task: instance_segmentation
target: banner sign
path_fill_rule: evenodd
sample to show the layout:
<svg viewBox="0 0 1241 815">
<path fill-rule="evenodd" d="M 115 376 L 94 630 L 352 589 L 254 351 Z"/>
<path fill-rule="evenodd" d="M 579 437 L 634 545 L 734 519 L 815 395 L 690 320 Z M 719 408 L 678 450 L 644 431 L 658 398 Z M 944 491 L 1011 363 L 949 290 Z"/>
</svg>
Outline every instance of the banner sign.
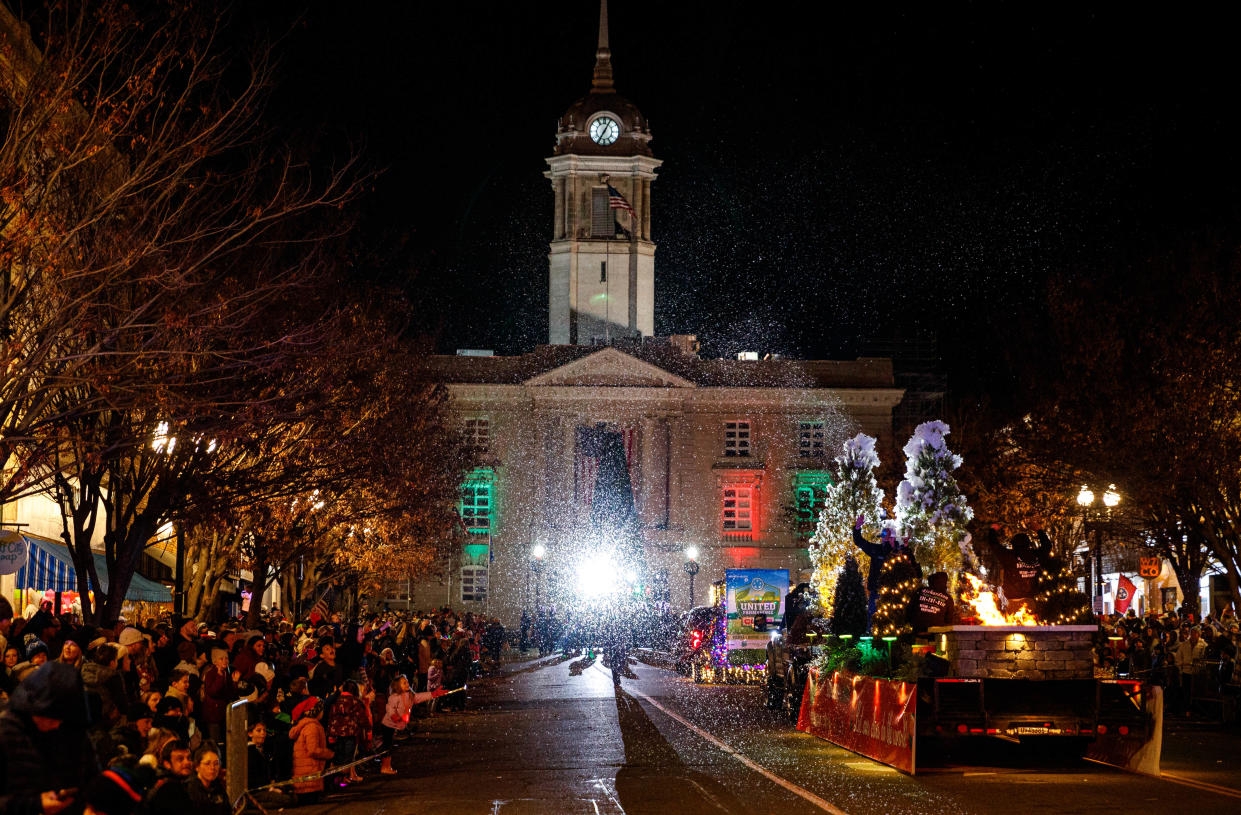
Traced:
<svg viewBox="0 0 1241 815">
<path fill-rule="evenodd" d="M 797 724 L 798 729 L 910 774 L 915 773 L 916 684 L 840 672 L 822 676 L 811 667 Z"/>
<path fill-rule="evenodd" d="M 789 590 L 789 575 L 787 570 L 746 569 L 742 570 L 726 570 L 725 576 L 727 623 L 727 646 L 728 650 L 745 649 L 765 649 L 771 638 L 770 632 L 779 628 L 784 616 L 784 599 Z M 757 617 L 759 622 L 759 627 L 754 626 Z"/>
<path fill-rule="evenodd" d="M 28 555 L 28 544 L 24 537 L 18 532 L 11 530 L 0 530 L 0 574 L 16 574 L 26 563 Z"/>
<path fill-rule="evenodd" d="M 1139 573 L 1142 578 L 1151 579 L 1157 579 L 1162 569 L 1161 557 L 1144 557 L 1139 558 Z"/>
</svg>

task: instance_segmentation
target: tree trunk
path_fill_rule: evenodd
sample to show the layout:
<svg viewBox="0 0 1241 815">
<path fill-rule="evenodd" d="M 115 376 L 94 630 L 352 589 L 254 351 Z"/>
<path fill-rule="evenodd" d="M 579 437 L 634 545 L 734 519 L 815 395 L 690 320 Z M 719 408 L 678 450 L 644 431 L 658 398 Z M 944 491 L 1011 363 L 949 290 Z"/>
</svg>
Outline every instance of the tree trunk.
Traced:
<svg viewBox="0 0 1241 815">
<path fill-rule="evenodd" d="M 263 596 L 268 584 L 269 557 L 267 546 L 256 536 L 254 547 L 254 553 L 251 565 L 252 575 L 252 594 L 246 620 L 247 627 L 253 629 L 258 627 Z"/>
</svg>

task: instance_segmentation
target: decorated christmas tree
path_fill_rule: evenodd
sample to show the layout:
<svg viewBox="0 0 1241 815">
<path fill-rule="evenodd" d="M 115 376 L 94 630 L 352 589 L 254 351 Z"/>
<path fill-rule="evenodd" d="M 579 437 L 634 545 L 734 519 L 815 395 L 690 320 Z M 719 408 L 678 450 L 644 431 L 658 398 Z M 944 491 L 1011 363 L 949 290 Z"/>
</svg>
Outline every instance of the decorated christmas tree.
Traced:
<svg viewBox="0 0 1241 815">
<path fill-rule="evenodd" d="M 832 603 L 833 610 L 831 618 L 832 632 L 835 636 L 848 635 L 859 637 L 866 633 L 868 600 L 861 571 L 856 558 L 848 554 L 844 560 L 844 566 L 835 582 L 835 591 Z"/>
<path fill-rule="evenodd" d="M 869 567 L 869 558 L 857 550 L 853 543 L 853 527 L 857 516 L 865 516 L 867 523 L 862 534 L 870 540 L 878 540 L 884 491 L 878 487 L 873 471 L 880 463 L 875 449 L 876 439 L 863 433 L 843 442 L 841 454 L 834 459 L 833 484 L 828 487 L 816 531 L 810 542 L 809 552 L 813 569 L 812 582 L 827 616 L 831 616 L 837 578 L 848 557 L 858 558 L 862 573 Z"/>
<path fill-rule="evenodd" d="M 948 426 L 939 420 L 920 424 L 903 450 L 907 461 L 905 479 L 897 486 L 897 521 L 911 540 L 916 558 L 931 571 L 943 570 L 955 575 L 971 554 L 965 527 L 974 516 L 952 473 L 963 461 L 949 450 L 944 438 L 950 431 Z"/>
<path fill-rule="evenodd" d="M 877 607 L 871 622 L 870 633 L 877 637 L 911 635 L 913 629 L 907 618 L 908 608 L 922 581 L 922 572 L 909 550 L 905 550 L 886 559 L 880 572 Z"/>
<path fill-rule="evenodd" d="M 1086 595 L 1078 589 L 1077 578 L 1073 573 L 1070 565 L 1065 559 L 1054 555 L 1045 558 L 1045 564 L 1041 569 L 1036 581 L 1035 595 L 1033 601 L 1033 610 L 1038 619 L 1046 624 L 1059 625 L 1070 625 L 1090 622 L 1090 603 Z"/>
</svg>

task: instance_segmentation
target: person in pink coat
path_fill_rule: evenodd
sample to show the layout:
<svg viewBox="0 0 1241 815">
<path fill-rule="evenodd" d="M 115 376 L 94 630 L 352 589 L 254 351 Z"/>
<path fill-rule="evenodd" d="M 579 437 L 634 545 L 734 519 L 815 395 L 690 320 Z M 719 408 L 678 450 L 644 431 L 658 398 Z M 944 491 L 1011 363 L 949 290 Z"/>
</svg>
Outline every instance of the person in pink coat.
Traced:
<svg viewBox="0 0 1241 815">
<path fill-rule="evenodd" d="M 392 750 L 395 733 L 404 731 L 408 726 L 412 710 L 415 705 L 426 702 L 443 695 L 448 692 L 442 689 L 431 692 L 412 693 L 408 678 L 402 673 L 393 680 L 383 718 L 378 728 L 384 753 L 381 768 L 381 774 L 392 775 L 397 772 L 392 766 Z"/>
<path fill-rule="evenodd" d="M 294 724 L 288 735 L 293 742 L 293 778 L 321 774 L 328 761 L 334 757 L 334 751 L 328 747 L 326 732 L 320 720 L 323 714 L 323 702 L 316 697 L 309 697 L 297 705 L 293 712 Z M 295 782 L 293 786 L 299 803 L 315 803 L 325 786 L 322 776 L 313 779 Z"/>
</svg>

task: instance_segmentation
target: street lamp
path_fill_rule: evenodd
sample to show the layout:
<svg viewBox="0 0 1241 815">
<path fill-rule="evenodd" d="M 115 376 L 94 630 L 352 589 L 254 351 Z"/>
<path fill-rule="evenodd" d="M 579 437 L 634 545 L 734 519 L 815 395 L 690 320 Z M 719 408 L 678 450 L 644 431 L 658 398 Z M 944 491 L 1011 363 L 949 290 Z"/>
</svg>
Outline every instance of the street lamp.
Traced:
<svg viewBox="0 0 1241 815">
<path fill-rule="evenodd" d="M 684 565 L 684 569 L 688 576 L 689 584 L 689 606 L 692 610 L 694 599 L 694 579 L 699 570 L 699 565 L 697 559 L 699 555 L 699 551 L 696 546 L 690 545 L 684 551 L 687 560 Z"/>
<path fill-rule="evenodd" d="M 1095 528 L 1094 557 L 1095 587 L 1094 594 L 1094 603 L 1101 615 L 1103 609 L 1104 584 L 1102 552 L 1102 530 L 1097 524 Z M 1095 493 L 1087 485 L 1083 485 L 1077 496 L 1077 503 L 1082 507 L 1083 519 L 1083 531 L 1086 532 L 1087 513 L 1095 501 Z M 1107 488 L 1102 495 L 1102 503 L 1106 510 L 1108 520 L 1110 521 L 1112 510 L 1121 502 L 1121 495 L 1117 492 L 1115 484 L 1109 484 Z"/>
</svg>

